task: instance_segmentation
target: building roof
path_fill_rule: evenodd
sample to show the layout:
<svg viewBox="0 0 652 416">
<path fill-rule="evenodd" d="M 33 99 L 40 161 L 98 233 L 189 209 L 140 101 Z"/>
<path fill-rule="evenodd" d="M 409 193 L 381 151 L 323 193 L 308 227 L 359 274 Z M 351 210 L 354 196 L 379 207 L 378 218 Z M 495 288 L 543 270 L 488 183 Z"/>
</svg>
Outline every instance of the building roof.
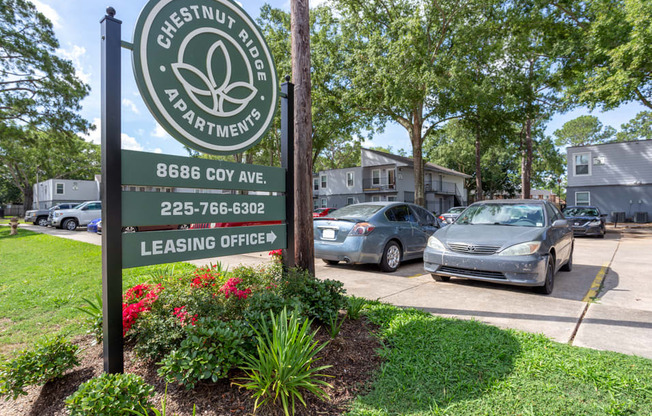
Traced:
<svg viewBox="0 0 652 416">
<path fill-rule="evenodd" d="M 471 176 L 458 171 L 440 166 L 429 162 L 424 163 L 424 168 L 428 170 L 455 176 L 459 176 L 465 178 L 471 178 Z M 405 157 L 392 154 L 381 151 L 371 149 L 363 148 L 362 150 L 374 153 L 397 161 L 403 163 L 408 166 L 414 168 L 414 163 L 412 158 Z"/>
<path fill-rule="evenodd" d="M 622 141 L 613 141 L 605 143 L 588 144 L 575 146 L 567 146 L 567 148 L 576 148 L 593 147 L 597 146 L 614 145 L 627 145 L 637 143 L 648 142 L 652 142 L 652 139 L 646 139 L 644 140 Z"/>
</svg>

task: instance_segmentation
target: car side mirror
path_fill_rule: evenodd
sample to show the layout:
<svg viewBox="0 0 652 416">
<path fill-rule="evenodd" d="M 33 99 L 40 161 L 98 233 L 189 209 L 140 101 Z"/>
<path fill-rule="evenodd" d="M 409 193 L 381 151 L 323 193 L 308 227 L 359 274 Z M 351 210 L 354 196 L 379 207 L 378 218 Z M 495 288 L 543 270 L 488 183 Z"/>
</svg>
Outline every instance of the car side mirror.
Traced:
<svg viewBox="0 0 652 416">
<path fill-rule="evenodd" d="M 564 228 L 568 226 L 568 221 L 564 219 L 557 219 L 559 220 L 555 220 L 552 225 L 552 228 Z"/>
</svg>

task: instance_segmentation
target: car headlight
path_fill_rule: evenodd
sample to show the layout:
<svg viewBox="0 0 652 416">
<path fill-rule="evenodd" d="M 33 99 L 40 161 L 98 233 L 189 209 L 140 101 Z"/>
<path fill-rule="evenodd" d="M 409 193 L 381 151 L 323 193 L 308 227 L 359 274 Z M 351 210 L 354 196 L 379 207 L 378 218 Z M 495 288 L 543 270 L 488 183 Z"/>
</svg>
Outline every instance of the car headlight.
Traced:
<svg viewBox="0 0 652 416">
<path fill-rule="evenodd" d="M 54 216 L 58 217 L 63 215 L 64 214 L 60 212 L 56 212 L 55 211 Z"/>
<path fill-rule="evenodd" d="M 539 247 L 540 249 L 541 242 L 533 241 L 532 242 L 520 243 L 509 247 L 498 253 L 498 255 L 507 256 L 515 256 L 530 255 L 538 251 Z"/>
<path fill-rule="evenodd" d="M 601 225 L 601 221 L 597 220 L 593 221 L 590 221 L 587 225 L 592 227 L 596 226 L 600 226 Z"/>
<path fill-rule="evenodd" d="M 432 237 L 429 237 L 427 245 L 431 248 L 440 251 L 446 251 L 446 249 L 442 242 L 434 236 L 430 236 Z"/>
</svg>

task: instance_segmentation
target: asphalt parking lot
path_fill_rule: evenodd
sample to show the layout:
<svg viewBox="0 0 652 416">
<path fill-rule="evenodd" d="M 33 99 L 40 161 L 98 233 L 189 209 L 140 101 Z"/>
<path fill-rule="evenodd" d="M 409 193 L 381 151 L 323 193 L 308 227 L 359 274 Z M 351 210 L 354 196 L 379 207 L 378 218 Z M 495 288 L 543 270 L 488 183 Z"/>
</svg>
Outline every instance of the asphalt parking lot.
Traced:
<svg viewBox="0 0 652 416">
<path fill-rule="evenodd" d="M 557 272 L 553 294 L 547 296 L 534 293 L 530 289 L 457 279 L 446 282 L 436 282 L 424 272 L 421 260 L 404 263 L 395 273 L 381 273 L 377 267 L 370 265 L 327 265 L 316 259 L 316 275 L 320 278 L 336 279 L 343 282 L 348 294 L 380 300 L 404 307 L 417 307 L 439 316 L 473 319 L 503 328 L 511 328 L 545 335 L 557 341 L 579 346 L 620 352 L 652 358 L 652 259 L 652 227 L 609 229 L 605 239 L 575 238 L 574 265 L 572 272 Z M 269 261 L 268 253 L 252 253 L 244 255 L 197 260 L 192 262 L 199 265 L 220 261 L 232 267 L 239 264 L 256 264 Z M 24 228 L 101 245 L 101 237 L 80 229 L 74 232 L 27 225 Z"/>
</svg>

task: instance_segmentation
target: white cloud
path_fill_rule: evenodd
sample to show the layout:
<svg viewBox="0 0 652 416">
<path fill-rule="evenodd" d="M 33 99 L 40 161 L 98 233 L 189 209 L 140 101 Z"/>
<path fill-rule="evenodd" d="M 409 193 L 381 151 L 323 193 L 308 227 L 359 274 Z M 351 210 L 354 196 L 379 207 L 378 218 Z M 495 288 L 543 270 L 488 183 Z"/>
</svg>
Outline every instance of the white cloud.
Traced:
<svg viewBox="0 0 652 416">
<path fill-rule="evenodd" d="M 95 125 L 96 129 L 92 131 L 90 131 L 87 135 L 83 136 L 85 139 L 92 143 L 97 144 L 101 144 L 101 119 L 99 118 L 94 118 L 92 123 Z"/>
<path fill-rule="evenodd" d="M 153 137 L 168 139 L 171 139 L 171 136 L 165 131 L 161 125 L 157 123 L 154 131 L 152 131 L 150 135 Z"/>
<path fill-rule="evenodd" d="M 123 107 L 125 107 L 130 110 L 134 113 L 136 114 L 140 114 L 140 112 L 133 101 L 127 98 L 123 98 L 122 103 Z"/>
<path fill-rule="evenodd" d="M 144 150 L 142 146 L 138 143 L 136 139 L 132 137 L 127 135 L 126 133 L 122 133 L 121 136 L 121 148 L 124 149 L 129 150 L 142 151 Z"/>
<path fill-rule="evenodd" d="M 52 23 L 54 28 L 61 28 L 61 18 L 59 14 L 50 6 L 38 0 L 32 0 L 32 3 L 36 6 L 37 10 L 47 17 Z"/>
<path fill-rule="evenodd" d="M 85 83 L 89 84 L 91 81 L 91 76 L 90 72 L 86 72 L 82 63 L 82 58 L 86 56 L 87 51 L 84 47 L 76 45 L 72 45 L 67 49 L 58 49 L 57 52 L 60 56 L 71 61 L 72 61 L 77 76 Z"/>
<path fill-rule="evenodd" d="M 157 148 L 153 150 L 153 153 L 161 154 L 162 153 L 162 149 L 158 148 Z"/>
</svg>

